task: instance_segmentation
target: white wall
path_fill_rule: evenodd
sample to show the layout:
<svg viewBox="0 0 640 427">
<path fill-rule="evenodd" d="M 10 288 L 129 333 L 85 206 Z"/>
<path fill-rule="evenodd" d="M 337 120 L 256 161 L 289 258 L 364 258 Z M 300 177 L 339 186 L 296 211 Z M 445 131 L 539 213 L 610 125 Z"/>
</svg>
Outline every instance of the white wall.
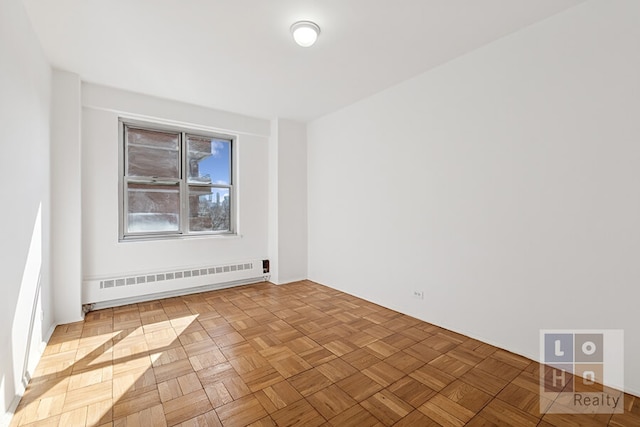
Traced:
<svg viewBox="0 0 640 427">
<path fill-rule="evenodd" d="M 307 203 L 307 154 L 306 125 L 298 122 L 280 119 L 278 129 L 279 149 L 278 166 L 279 242 L 278 246 L 279 256 L 279 277 L 280 283 L 287 283 L 307 278 L 307 248 L 308 244 Z"/>
<path fill-rule="evenodd" d="M 271 263 L 271 282 L 278 284 L 288 283 L 307 278 L 307 170 L 306 125 L 302 123 L 283 119 L 274 119 L 272 123 L 269 153 L 270 230 L 269 255 Z"/>
<path fill-rule="evenodd" d="M 408 314 L 537 359 L 540 328 L 621 328 L 625 330 L 625 386 L 629 391 L 640 395 L 640 318 L 637 311 L 640 294 L 640 39 L 640 1 L 590 1 L 489 45 L 406 82 L 311 123 L 308 128 L 309 248 L 309 278 Z M 424 290 L 425 300 L 413 299 L 412 290 Z"/>
<path fill-rule="evenodd" d="M 42 344 L 50 336 L 53 320 L 50 279 L 49 129 L 51 80 L 51 71 L 28 20 L 20 0 L 3 0 L 0 4 L 0 128 L 4 134 L 1 143 L 0 169 L 4 178 L 0 183 L 1 206 L 0 219 L 4 227 L 0 241 L 0 257 L 2 276 L 2 295 L 0 302 L 0 424 L 6 423 L 11 415 L 6 413 L 18 402 L 16 398 L 23 390 L 22 380 L 25 368 L 31 373 L 39 359 Z"/>
<path fill-rule="evenodd" d="M 55 292 L 53 296 L 54 306 L 54 318 L 59 325 L 82 320 L 81 301 L 82 266 L 82 218 L 81 195 L 82 182 L 81 177 L 81 81 L 77 74 L 54 69 L 52 79 L 51 140 L 51 186 L 52 258 L 51 269 L 52 281 Z"/>
<path fill-rule="evenodd" d="M 269 121 L 241 116 L 85 83 L 82 86 L 82 222 L 83 278 L 85 282 L 101 278 L 186 267 L 215 265 L 251 259 L 265 259 L 268 252 L 268 175 L 267 160 L 270 129 Z M 236 154 L 238 158 L 238 173 L 236 183 L 238 192 L 239 237 L 203 237 L 173 240 L 118 242 L 118 120 L 120 116 L 150 120 L 156 120 L 237 135 Z"/>
<path fill-rule="evenodd" d="M 269 279 L 271 283 L 280 284 L 279 275 L 279 172 L 278 166 L 279 152 L 279 140 L 278 135 L 279 119 L 272 119 L 270 125 L 270 135 L 268 153 L 268 178 L 269 196 L 268 219 L 268 258 L 270 262 L 270 266 Z"/>
</svg>

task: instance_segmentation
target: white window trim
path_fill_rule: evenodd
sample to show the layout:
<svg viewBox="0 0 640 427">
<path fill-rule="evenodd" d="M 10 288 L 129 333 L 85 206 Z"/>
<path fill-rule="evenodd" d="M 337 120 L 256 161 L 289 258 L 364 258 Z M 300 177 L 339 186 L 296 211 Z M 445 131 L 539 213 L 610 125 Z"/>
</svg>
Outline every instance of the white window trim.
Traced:
<svg viewBox="0 0 640 427">
<path fill-rule="evenodd" d="M 237 135 L 222 133 L 212 129 L 185 125 L 168 124 L 158 121 L 149 121 L 121 116 L 118 120 L 118 143 L 119 147 L 118 156 L 119 169 L 118 174 L 118 206 L 119 214 L 118 237 L 119 242 L 126 242 L 152 240 L 188 239 L 197 238 L 232 238 L 241 237 L 238 233 L 237 202 L 238 204 L 237 165 L 237 143 L 238 139 Z M 125 128 L 127 126 L 154 131 L 163 131 L 180 133 L 180 158 L 181 176 L 179 180 L 180 204 L 180 218 L 178 231 L 164 232 L 126 233 L 127 204 L 125 171 L 126 165 Z M 231 183 L 227 185 L 212 184 L 211 187 L 229 188 L 230 203 L 230 230 L 220 231 L 188 231 L 188 184 L 186 174 L 187 169 L 186 134 L 197 136 L 216 138 L 230 141 L 231 145 L 230 152 Z"/>
</svg>

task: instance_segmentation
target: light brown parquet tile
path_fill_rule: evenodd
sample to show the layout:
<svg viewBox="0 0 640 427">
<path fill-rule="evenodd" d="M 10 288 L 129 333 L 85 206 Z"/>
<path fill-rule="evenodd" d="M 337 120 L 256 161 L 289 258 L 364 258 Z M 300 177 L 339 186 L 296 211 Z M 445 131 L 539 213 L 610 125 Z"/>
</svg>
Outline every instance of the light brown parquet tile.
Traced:
<svg viewBox="0 0 640 427">
<path fill-rule="evenodd" d="M 475 413 L 479 412 L 492 398 L 492 396 L 483 391 L 460 380 L 456 380 L 443 389 L 440 394 L 457 403 L 469 410 Z"/>
<path fill-rule="evenodd" d="M 367 368 L 362 371 L 364 374 L 378 383 L 383 386 L 386 387 L 399 379 L 404 376 L 403 372 L 395 368 L 389 364 L 383 361 L 381 361 Z"/>
<path fill-rule="evenodd" d="M 19 407 L 20 408 L 40 399 L 66 393 L 70 382 L 70 377 L 50 377 L 46 376 L 44 377 L 35 377 L 29 384 L 20 402 Z"/>
<path fill-rule="evenodd" d="M 389 390 L 404 401 L 410 404 L 415 408 L 419 407 L 436 394 L 436 392 L 422 383 L 408 376 L 405 376 L 388 387 Z"/>
<path fill-rule="evenodd" d="M 202 354 L 206 354 L 211 348 L 215 348 L 215 345 L 212 339 L 210 339 L 207 334 L 206 338 L 204 337 L 199 341 L 194 342 L 184 345 L 184 350 L 189 356 L 193 356 Z M 192 334 L 195 335 L 201 335 L 200 331 Z"/>
<path fill-rule="evenodd" d="M 443 354 L 433 349 L 429 346 L 425 344 L 420 342 L 404 349 L 404 352 L 425 363 L 428 363 Z"/>
<path fill-rule="evenodd" d="M 414 410 L 414 408 L 389 391 L 385 389 L 362 402 L 361 404 L 365 409 L 371 413 L 386 426 L 390 426 L 397 422 Z"/>
<path fill-rule="evenodd" d="M 219 349 L 212 347 L 206 353 L 198 354 L 198 355 L 189 357 L 189 360 L 194 370 L 197 371 L 213 365 L 226 362 L 227 360 Z"/>
<path fill-rule="evenodd" d="M 150 352 L 150 356 L 152 363 L 152 367 L 158 367 L 174 362 L 184 359 L 188 358 L 187 354 L 183 347 L 179 346 L 180 347 L 166 348 L 168 349 L 157 350 L 153 352 Z M 214 348 L 213 350 L 220 351 Z"/>
<path fill-rule="evenodd" d="M 64 401 L 64 405 L 63 409 L 65 412 L 71 410 L 81 407 L 108 400 L 112 398 L 113 388 L 112 381 L 104 381 L 104 382 L 73 390 L 67 392 Z"/>
<path fill-rule="evenodd" d="M 445 353 L 453 349 L 459 345 L 462 341 L 456 339 L 446 335 L 442 333 L 438 333 L 421 341 L 421 343 L 430 347 L 440 353 Z"/>
<path fill-rule="evenodd" d="M 499 378 L 484 370 L 477 368 L 472 368 L 460 377 L 461 380 L 493 396 L 495 396 L 507 385 L 509 381 Z"/>
<path fill-rule="evenodd" d="M 434 367 L 429 365 L 423 365 L 423 366 L 410 373 L 409 376 L 424 384 L 434 390 L 438 392 L 455 380 L 456 378 L 445 372 L 441 371 Z"/>
<path fill-rule="evenodd" d="M 384 388 L 378 383 L 367 376 L 360 372 L 357 372 L 352 375 L 337 382 L 337 385 L 352 398 L 356 401 L 359 402 L 369 397 Z"/>
<path fill-rule="evenodd" d="M 394 332 L 380 325 L 377 325 L 370 327 L 363 330 L 363 332 L 365 332 L 374 337 L 378 339 L 383 339 L 388 336 L 393 335 Z"/>
<path fill-rule="evenodd" d="M 425 364 L 424 362 L 402 351 L 394 354 L 383 360 L 395 368 L 407 374 L 412 372 Z"/>
<path fill-rule="evenodd" d="M 481 369 L 497 377 L 509 382 L 519 375 L 522 370 L 514 367 L 509 364 L 500 361 L 496 359 L 491 355 L 475 366 L 479 369 Z"/>
<path fill-rule="evenodd" d="M 224 405 L 216 409 L 216 412 L 220 420 L 224 426 L 232 426 L 247 425 L 260 419 L 268 415 L 267 413 L 260 403 L 253 395 L 250 395 Z"/>
<path fill-rule="evenodd" d="M 265 388 L 254 394 L 268 412 L 272 413 L 303 398 L 303 397 L 288 381 L 282 381 L 271 386 Z"/>
<path fill-rule="evenodd" d="M 71 410 L 76 408 L 64 408 L 65 396 L 63 395 L 56 395 L 54 396 L 48 397 L 38 400 L 28 407 L 24 409 L 24 413 L 20 421 L 20 424 L 27 424 L 36 422 L 40 422 L 49 418 L 52 416 L 59 415 L 65 411 Z"/>
<path fill-rule="evenodd" d="M 222 424 L 214 410 L 213 410 L 206 413 L 190 419 L 181 423 L 179 427 L 222 427 Z"/>
<path fill-rule="evenodd" d="M 325 376 L 321 371 L 316 368 L 313 368 L 290 378 L 288 380 L 299 393 L 304 396 L 310 395 L 332 384 L 332 381 Z"/>
<path fill-rule="evenodd" d="M 442 355 L 429 362 L 428 365 L 448 374 L 456 378 L 458 378 L 466 372 L 470 370 L 473 366 L 445 354 Z"/>
<path fill-rule="evenodd" d="M 457 359 L 469 365 L 474 366 L 479 363 L 487 357 L 468 348 L 466 348 L 461 345 L 445 353 L 449 356 Z"/>
<path fill-rule="evenodd" d="M 147 369 L 146 370 L 128 371 L 113 378 L 113 398 L 118 399 L 129 398 L 156 389 L 156 379 L 152 369 Z"/>
<path fill-rule="evenodd" d="M 143 426 L 156 427 L 154 426 L 163 427 L 168 425 L 161 405 L 154 405 L 154 406 L 132 413 L 124 417 L 114 420 L 113 425 L 115 427 L 123 426 L 124 427 Z"/>
<path fill-rule="evenodd" d="M 309 402 L 304 399 L 302 399 L 275 412 L 271 416 L 279 427 L 316 427 L 325 423 L 326 421 L 315 409 Z"/>
<path fill-rule="evenodd" d="M 510 425 L 526 427 L 532 427 L 537 425 L 540 419 L 498 399 L 494 399 L 487 404 L 479 414 L 483 418 L 497 425 Z"/>
<path fill-rule="evenodd" d="M 242 377 L 246 384 L 252 392 L 256 392 L 284 380 L 284 379 L 276 369 L 271 366 L 264 366 L 266 367 L 261 367 L 244 374 Z"/>
<path fill-rule="evenodd" d="M 160 396 L 157 389 L 152 390 L 132 397 L 119 400 L 113 405 L 113 418 L 116 419 L 128 416 L 130 415 L 155 406 L 161 404 Z"/>
<path fill-rule="evenodd" d="M 286 346 L 295 354 L 303 354 L 314 351 L 323 351 L 320 345 L 309 338 L 305 336 L 286 342 Z"/>
<path fill-rule="evenodd" d="M 342 412 L 355 405 L 357 402 L 341 389 L 341 388 L 334 384 L 307 397 L 307 399 L 312 406 L 326 419 L 330 419 L 336 416 Z"/>
<path fill-rule="evenodd" d="M 426 416 L 422 412 L 415 410 L 403 418 L 393 426 L 396 427 L 414 427 L 418 426 L 423 427 L 442 427 L 437 422 Z"/>
<path fill-rule="evenodd" d="M 251 394 L 252 392 L 249 387 L 240 376 L 235 375 L 224 379 L 221 381 L 233 399 L 235 400 L 245 396 Z"/>
<path fill-rule="evenodd" d="M 493 353 L 492 353 L 491 357 L 495 359 L 508 364 L 520 370 L 525 369 L 531 362 L 530 360 L 522 356 L 520 356 L 502 349 L 499 349 Z"/>
<path fill-rule="evenodd" d="M 301 353 L 300 356 L 303 360 L 313 367 L 316 367 L 336 358 L 334 354 L 322 347 L 310 349 Z"/>
<path fill-rule="evenodd" d="M 383 426 L 378 419 L 359 405 L 355 405 L 350 408 L 340 413 L 331 419 L 329 420 L 329 424 L 334 427 L 345 427 L 349 426 L 358 427 L 381 427 Z"/>
<path fill-rule="evenodd" d="M 316 368 L 319 371 L 330 380 L 333 382 L 336 382 L 351 375 L 358 371 L 352 366 L 346 362 L 341 359 L 334 359 Z"/>
<path fill-rule="evenodd" d="M 61 415 L 56 415 L 58 416 L 53 416 L 42 420 L 27 424 L 21 424 L 21 426 L 28 427 L 56 427 L 60 425 L 60 421 Z"/>
<path fill-rule="evenodd" d="M 336 339 L 324 345 L 325 348 L 330 351 L 338 357 L 340 357 L 353 351 L 359 347 L 353 344 L 352 344 L 344 339 Z"/>
<path fill-rule="evenodd" d="M 167 424 L 170 426 L 178 424 L 190 419 L 196 416 L 204 414 L 212 410 L 213 408 L 204 390 L 200 389 L 171 400 L 167 401 L 162 404 Z"/>
<path fill-rule="evenodd" d="M 365 346 L 372 352 L 372 353 L 382 359 L 389 357 L 395 353 L 399 352 L 399 349 L 381 340 L 377 340 Z"/>
<path fill-rule="evenodd" d="M 224 384 L 225 383 L 220 382 L 206 386 L 204 390 L 208 397 L 214 408 L 217 408 L 233 401 L 234 400 Z"/>
<path fill-rule="evenodd" d="M 397 332 L 406 336 L 418 342 L 423 340 L 433 335 L 414 326 L 407 329 L 402 329 Z"/>
<path fill-rule="evenodd" d="M 416 341 L 406 336 L 399 333 L 394 333 L 394 334 L 384 338 L 380 340 L 380 341 L 393 347 L 396 349 L 401 350 L 416 344 Z"/>
<path fill-rule="evenodd" d="M 271 361 L 271 366 L 273 366 L 283 378 L 288 378 L 297 374 L 305 371 L 313 367 L 299 356 L 293 354 L 293 356 L 282 359 Z"/>
<path fill-rule="evenodd" d="M 87 405 L 87 418 L 86 422 L 87 426 L 100 426 L 111 422 L 113 418 L 113 399 L 108 399 L 99 402 Z"/>
<path fill-rule="evenodd" d="M 347 362 L 352 366 L 358 370 L 363 370 L 380 362 L 381 360 L 378 356 L 374 355 L 371 351 L 366 348 L 361 348 L 356 350 L 341 357 L 341 359 Z"/>
<path fill-rule="evenodd" d="M 197 375 L 202 385 L 205 387 L 209 385 L 218 383 L 225 379 L 237 374 L 230 363 L 224 362 L 204 368 L 196 372 Z"/>
<path fill-rule="evenodd" d="M 195 372 L 194 371 L 191 364 L 189 360 L 185 358 L 158 366 L 153 367 L 153 371 L 155 375 L 157 382 L 163 382 L 169 379 L 175 378 Z"/>
<path fill-rule="evenodd" d="M 537 394 L 511 383 L 510 382 L 497 396 L 497 398 L 513 406 L 538 418 L 542 417 L 546 411 L 551 405 L 554 402 L 541 397 Z"/>
<path fill-rule="evenodd" d="M 499 427 L 505 425 L 503 424 L 496 424 L 478 415 L 477 415 L 465 425 L 467 426 L 465 427 Z M 547 425 L 543 425 L 543 423 L 538 424 L 539 427 L 550 427 Z"/>
<path fill-rule="evenodd" d="M 269 361 L 256 352 L 248 352 L 244 355 L 229 360 L 230 365 L 231 364 L 238 374 L 242 375 L 250 372 L 256 369 L 263 367 L 270 366 Z"/>
<path fill-rule="evenodd" d="M 540 400 L 540 372 L 552 372 L 550 367 L 542 366 L 523 357 L 308 281 L 280 286 L 265 283 L 125 306 L 88 313 L 84 321 L 56 327 L 11 422 L 11 427 L 36 426 L 200 426 L 301 426 L 366 427 L 391 426 L 530 426 L 551 427 L 576 426 L 640 426 L 640 398 L 625 394 L 623 414 L 577 414 L 566 406 L 571 395 L 559 391 Z M 548 408 L 561 409 L 564 413 L 546 413 Z M 622 396 L 622 392 L 607 390 L 610 394 Z"/>
</svg>

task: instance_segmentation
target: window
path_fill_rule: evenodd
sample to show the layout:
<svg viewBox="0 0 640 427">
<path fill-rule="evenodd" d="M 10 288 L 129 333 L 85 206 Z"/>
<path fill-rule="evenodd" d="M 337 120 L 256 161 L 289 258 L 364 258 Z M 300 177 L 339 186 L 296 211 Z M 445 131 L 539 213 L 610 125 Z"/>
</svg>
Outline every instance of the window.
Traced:
<svg viewBox="0 0 640 427">
<path fill-rule="evenodd" d="M 234 199 L 232 160 L 234 140 L 231 136 L 212 134 L 131 122 L 120 122 L 123 143 L 121 201 L 121 238 L 152 237 L 164 237 L 192 235 L 234 233 L 233 213 Z"/>
</svg>

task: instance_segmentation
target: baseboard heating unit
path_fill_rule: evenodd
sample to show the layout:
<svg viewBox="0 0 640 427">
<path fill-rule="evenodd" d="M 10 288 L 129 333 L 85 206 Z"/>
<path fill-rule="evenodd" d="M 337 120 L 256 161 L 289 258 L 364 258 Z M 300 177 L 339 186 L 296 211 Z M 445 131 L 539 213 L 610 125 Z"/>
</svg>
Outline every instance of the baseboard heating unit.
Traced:
<svg viewBox="0 0 640 427">
<path fill-rule="evenodd" d="M 212 265 L 133 273 L 118 276 L 90 278 L 83 281 L 82 303 L 85 311 L 95 310 L 103 308 L 120 306 L 144 301 L 194 293 L 265 281 L 269 279 L 268 272 L 264 272 L 262 260 L 252 260 L 221 265 Z"/>
</svg>

